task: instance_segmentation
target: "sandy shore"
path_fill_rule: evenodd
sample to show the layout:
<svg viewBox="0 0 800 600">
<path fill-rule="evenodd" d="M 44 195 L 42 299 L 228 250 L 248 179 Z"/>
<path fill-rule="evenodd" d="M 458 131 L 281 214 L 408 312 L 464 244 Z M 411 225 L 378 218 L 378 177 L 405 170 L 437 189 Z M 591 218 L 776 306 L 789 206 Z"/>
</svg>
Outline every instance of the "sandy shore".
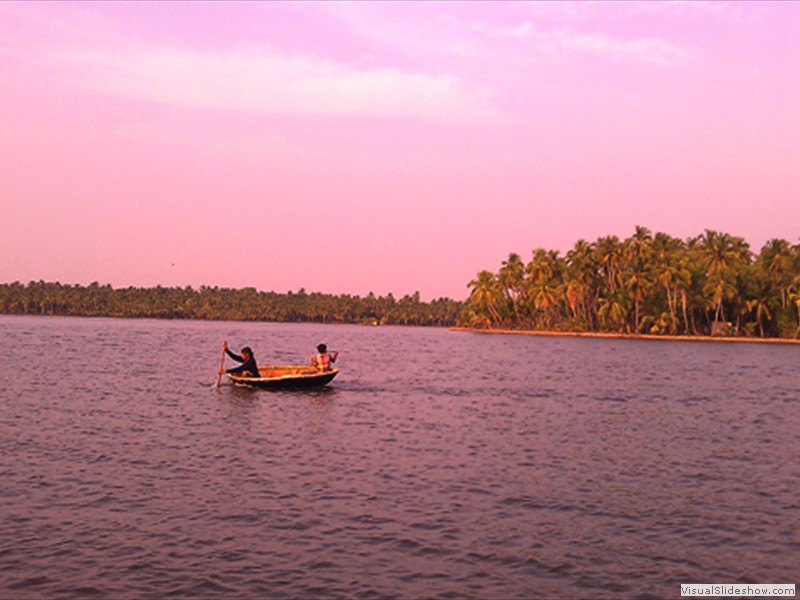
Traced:
<svg viewBox="0 0 800 600">
<path fill-rule="evenodd" d="M 772 338 L 724 337 L 673 335 L 659 335 L 583 332 L 563 332 L 528 330 L 488 329 L 484 329 L 461 327 L 450 327 L 451 331 L 455 331 L 488 334 L 522 335 L 552 337 L 574 337 L 612 339 L 671 341 L 681 341 L 719 343 L 752 343 L 769 344 L 800 345 L 800 340 L 796 339 Z"/>
</svg>

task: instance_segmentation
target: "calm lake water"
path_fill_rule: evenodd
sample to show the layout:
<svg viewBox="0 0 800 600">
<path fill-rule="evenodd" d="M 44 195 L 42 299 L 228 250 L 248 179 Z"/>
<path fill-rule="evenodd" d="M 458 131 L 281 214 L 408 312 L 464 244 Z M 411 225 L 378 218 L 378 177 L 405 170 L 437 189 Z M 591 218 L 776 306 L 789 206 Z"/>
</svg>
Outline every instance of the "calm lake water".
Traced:
<svg viewBox="0 0 800 600">
<path fill-rule="evenodd" d="M 679 598 L 679 583 L 800 583 L 800 347 L 479 335 L 443 329 L 17 317 L 0 317 L 0 598 L 322 597 L 467 598 Z M 341 352 L 338 378 L 322 392 L 271 392 L 225 386 L 213 390 L 222 339 L 236 348 L 250 344 L 260 363 L 305 363 L 320 341 Z"/>
</svg>

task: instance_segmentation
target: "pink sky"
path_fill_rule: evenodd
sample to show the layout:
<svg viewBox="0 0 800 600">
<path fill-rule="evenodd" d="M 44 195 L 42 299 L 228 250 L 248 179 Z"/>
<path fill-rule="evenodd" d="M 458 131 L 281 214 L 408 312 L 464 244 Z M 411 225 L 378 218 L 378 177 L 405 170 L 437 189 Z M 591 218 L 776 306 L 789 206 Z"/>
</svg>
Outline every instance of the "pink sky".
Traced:
<svg viewBox="0 0 800 600">
<path fill-rule="evenodd" d="M 468 283 L 481 268 L 496 271 L 511 251 L 529 260 L 534 247 L 566 251 L 580 238 L 632 234 L 636 224 L 684 238 L 711 228 L 744 237 L 755 251 L 774 236 L 797 243 L 800 235 L 800 2 L 457 3 L 2 3 L 0 10 L 0 282 L 41 280 L 86 284 L 97 281 L 115 286 L 200 285 L 381 295 L 466 298 Z"/>
</svg>

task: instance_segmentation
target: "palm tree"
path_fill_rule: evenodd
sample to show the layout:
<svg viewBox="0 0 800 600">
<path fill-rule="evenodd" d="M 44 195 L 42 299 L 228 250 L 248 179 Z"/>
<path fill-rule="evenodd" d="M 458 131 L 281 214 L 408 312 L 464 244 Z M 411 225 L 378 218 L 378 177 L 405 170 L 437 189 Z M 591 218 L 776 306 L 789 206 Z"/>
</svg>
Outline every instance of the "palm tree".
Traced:
<svg viewBox="0 0 800 600">
<path fill-rule="evenodd" d="M 495 324 L 501 324 L 502 320 L 498 312 L 496 307 L 501 298 L 499 285 L 494 274 L 487 270 L 483 270 L 478 273 L 477 278 L 469 282 L 468 287 L 472 288 L 468 302 L 477 315 L 485 315 L 489 317 L 489 320 Z"/>
<path fill-rule="evenodd" d="M 655 280 L 663 286 L 665 292 L 670 319 L 669 329 L 671 334 L 677 333 L 678 318 L 677 314 L 678 294 L 682 299 L 684 331 L 688 332 L 687 296 L 686 291 L 691 282 L 691 274 L 688 268 L 688 259 L 685 246 L 681 240 L 662 233 L 657 233 L 653 241 L 654 261 L 653 268 Z"/>
<path fill-rule="evenodd" d="M 773 318 L 769 310 L 765 296 L 760 296 L 757 298 L 746 301 L 746 307 L 748 312 L 755 312 L 756 319 L 760 334 L 761 337 L 764 337 L 764 324 L 763 322 L 764 318 L 769 319 Z"/>
<path fill-rule="evenodd" d="M 579 310 L 582 306 L 585 292 L 583 283 L 577 278 L 569 276 L 564 283 L 564 296 L 573 318 L 577 318 L 579 314 Z"/>
<path fill-rule="evenodd" d="M 521 321 L 519 309 L 519 299 L 523 292 L 524 281 L 525 277 L 525 265 L 520 256 L 515 253 L 511 253 L 506 261 L 503 261 L 501 269 L 499 271 L 497 280 L 502 291 L 511 301 L 515 318 L 515 322 L 518 326 Z"/>
<path fill-rule="evenodd" d="M 633 296 L 634 304 L 634 331 L 638 333 L 640 328 L 640 306 L 652 286 L 650 274 L 650 259 L 652 252 L 652 233 L 644 227 L 637 226 L 634 235 L 625 241 L 623 254 L 624 262 L 623 269 L 625 286 Z"/>
<path fill-rule="evenodd" d="M 532 260 L 526 267 L 527 276 L 526 280 L 526 296 L 532 304 L 534 308 L 543 312 L 545 324 L 551 327 L 558 311 L 558 304 L 561 298 L 561 287 L 563 280 L 564 263 L 557 251 L 549 251 L 539 248 L 533 252 Z"/>
<path fill-rule="evenodd" d="M 587 327 L 591 330 L 596 328 L 595 318 L 598 287 L 598 266 L 594 255 L 596 250 L 593 245 L 581 239 L 577 241 L 572 249 L 566 254 L 565 289 L 565 294 L 567 302 L 574 314 L 579 307 Z"/>
<path fill-rule="evenodd" d="M 798 325 L 793 337 L 796 339 L 800 334 L 800 245 L 793 246 L 794 261 L 793 259 L 793 270 L 794 276 L 789 289 L 788 298 L 789 302 L 796 308 Z"/>
<path fill-rule="evenodd" d="M 625 305 L 626 299 L 622 293 L 617 293 L 601 298 L 599 302 L 598 315 L 599 321 L 608 329 L 615 329 L 622 333 L 625 327 L 628 311 Z"/>
<path fill-rule="evenodd" d="M 617 236 L 606 236 L 598 239 L 594 247 L 596 258 L 600 273 L 604 277 L 609 293 L 614 293 L 619 285 L 619 274 L 623 260 L 623 247 Z"/>
<path fill-rule="evenodd" d="M 796 340 L 800 335 L 800 290 L 796 291 L 790 291 L 789 298 L 790 302 L 793 303 L 797 311 L 798 326 L 793 336 Z"/>
<path fill-rule="evenodd" d="M 748 245 L 743 239 L 707 229 L 697 240 L 698 257 L 706 272 L 707 282 L 704 289 L 709 300 L 709 306 L 714 309 L 714 322 L 725 321 L 724 300 L 734 298 L 736 291 L 735 283 L 737 275 L 742 268 L 750 263 L 751 255 Z"/>
<path fill-rule="evenodd" d="M 559 296 L 559 287 L 554 284 L 553 280 L 547 280 L 541 279 L 531 284 L 527 294 L 533 302 L 534 308 L 542 311 L 544 315 L 544 321 L 547 326 L 552 326 L 554 322 Z"/>
<path fill-rule="evenodd" d="M 780 308 L 787 308 L 788 292 L 792 282 L 794 254 L 790 243 L 783 239 L 771 239 L 761 249 L 757 262 L 760 271 L 766 275 L 771 285 L 778 289 L 780 296 Z"/>
</svg>

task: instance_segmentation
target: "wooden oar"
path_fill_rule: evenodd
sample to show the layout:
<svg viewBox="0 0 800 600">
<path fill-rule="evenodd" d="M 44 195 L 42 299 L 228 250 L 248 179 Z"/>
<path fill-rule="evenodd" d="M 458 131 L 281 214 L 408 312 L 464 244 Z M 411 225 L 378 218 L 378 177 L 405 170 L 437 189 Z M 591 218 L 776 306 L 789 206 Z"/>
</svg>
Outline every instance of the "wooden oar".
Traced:
<svg viewBox="0 0 800 600">
<path fill-rule="evenodd" d="M 221 354 L 218 372 L 217 378 L 216 382 L 214 387 L 219 388 L 221 384 L 222 373 L 219 372 L 223 369 L 225 356 L 225 347 L 223 343 L 223 348 Z"/>
</svg>

